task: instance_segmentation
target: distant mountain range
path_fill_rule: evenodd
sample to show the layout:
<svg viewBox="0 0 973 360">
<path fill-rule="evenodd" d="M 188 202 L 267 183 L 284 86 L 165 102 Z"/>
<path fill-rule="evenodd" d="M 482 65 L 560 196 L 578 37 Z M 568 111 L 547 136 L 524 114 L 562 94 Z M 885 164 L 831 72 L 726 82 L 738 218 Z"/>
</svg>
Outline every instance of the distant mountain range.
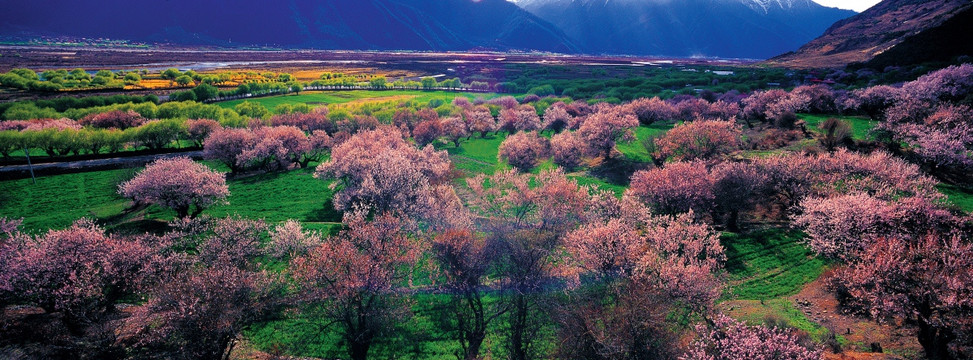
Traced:
<svg viewBox="0 0 973 360">
<path fill-rule="evenodd" d="M 799 50 L 773 58 L 768 63 L 779 65 L 799 67 L 836 67 L 857 62 L 881 69 L 886 66 L 916 64 L 929 61 L 948 61 L 960 55 L 973 55 L 973 3 L 969 0 L 886 0 L 863 12 L 834 24 L 821 36 L 803 46 Z"/>
<path fill-rule="evenodd" d="M 277 1 L 255 0 L 160 0 L 153 1 L 110 0 L 0 0 L 0 31 L 7 33 L 26 31 L 42 34 L 87 37 L 101 37 L 183 45 L 239 46 L 270 46 L 294 48 L 378 50 L 469 50 L 474 48 L 535 50 L 574 53 L 582 50 L 555 27 L 505 0 L 289 0 Z"/>
<path fill-rule="evenodd" d="M 289 0 L 275 1 L 253 0 L 167 0 L 145 1 L 119 0 L 0 0 L 0 34 L 28 33 L 82 37 L 104 37 L 146 42 L 229 47 L 253 45 L 292 48 L 386 50 L 533 50 L 569 53 L 765 58 L 793 50 L 822 33 L 835 21 L 854 15 L 851 11 L 823 7 L 809 0 L 518 0 L 516 4 L 503 0 Z"/>
<path fill-rule="evenodd" d="M 824 7 L 810 0 L 518 0 L 517 4 L 534 14 L 558 26 L 588 52 L 644 55 L 693 56 L 707 56 L 763 59 L 793 50 L 823 33 L 833 22 L 852 16 L 856 12 Z"/>
</svg>

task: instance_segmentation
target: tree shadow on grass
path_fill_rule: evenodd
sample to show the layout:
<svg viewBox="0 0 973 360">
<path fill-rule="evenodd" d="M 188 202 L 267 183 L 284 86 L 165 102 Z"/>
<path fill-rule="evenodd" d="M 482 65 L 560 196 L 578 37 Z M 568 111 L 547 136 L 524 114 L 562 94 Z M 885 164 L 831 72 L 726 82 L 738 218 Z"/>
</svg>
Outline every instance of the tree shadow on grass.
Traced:
<svg viewBox="0 0 973 360">
<path fill-rule="evenodd" d="M 305 214 L 304 219 L 310 222 L 341 222 L 343 214 L 334 208 L 334 204 L 332 199 L 328 199 L 323 205 Z"/>
<path fill-rule="evenodd" d="M 260 173 L 252 175 L 244 174 L 234 176 L 229 180 L 242 184 L 254 184 L 267 181 L 274 180 L 280 177 L 281 172 L 269 172 L 265 173 Z"/>
<path fill-rule="evenodd" d="M 724 247 L 726 258 L 724 269 L 731 274 L 746 274 L 752 271 L 746 262 L 760 258 L 766 259 L 771 258 L 775 259 L 777 263 L 786 264 L 793 262 L 795 258 L 784 249 L 800 239 L 800 235 L 783 229 L 769 228 L 767 229 L 758 229 L 745 233 L 725 233 L 721 238 L 721 242 Z M 759 245 L 759 247 L 746 247 L 742 244 Z M 749 252 L 742 252 L 740 249 L 749 250 Z"/>
<path fill-rule="evenodd" d="M 632 175 L 639 170 L 647 169 L 652 165 L 647 163 L 637 162 L 629 160 L 623 157 L 614 157 L 606 161 L 603 161 L 589 170 L 589 174 L 611 184 L 621 186 L 628 186 Z"/>
<path fill-rule="evenodd" d="M 156 235 L 162 235 L 170 230 L 168 223 L 159 219 L 142 219 L 138 220 L 124 222 L 109 226 L 112 233 L 120 235 L 138 235 L 148 233 Z"/>
</svg>

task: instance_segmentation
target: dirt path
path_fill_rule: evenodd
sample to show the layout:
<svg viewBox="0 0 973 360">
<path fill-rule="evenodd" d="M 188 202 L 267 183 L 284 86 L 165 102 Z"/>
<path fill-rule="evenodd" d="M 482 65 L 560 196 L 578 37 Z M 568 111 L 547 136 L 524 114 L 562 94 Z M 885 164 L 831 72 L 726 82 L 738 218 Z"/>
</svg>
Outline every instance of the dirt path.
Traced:
<svg viewBox="0 0 973 360">
<path fill-rule="evenodd" d="M 85 170 L 112 169 L 139 167 L 158 159 L 178 157 L 190 157 L 196 159 L 202 158 L 202 151 L 192 151 L 188 152 L 183 152 L 159 154 L 102 159 L 87 160 L 67 162 L 46 163 L 34 164 L 33 169 L 37 176 L 80 171 Z M 30 169 L 28 165 L 10 165 L 8 166 L 0 166 L 0 179 L 9 179 L 30 178 Z"/>
</svg>

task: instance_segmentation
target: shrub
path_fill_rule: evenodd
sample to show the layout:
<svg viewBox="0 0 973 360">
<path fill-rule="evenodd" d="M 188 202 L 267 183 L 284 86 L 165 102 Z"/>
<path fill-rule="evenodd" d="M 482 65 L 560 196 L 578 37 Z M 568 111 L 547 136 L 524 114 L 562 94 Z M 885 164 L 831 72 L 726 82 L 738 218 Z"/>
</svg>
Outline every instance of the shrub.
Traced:
<svg viewBox="0 0 973 360">
<path fill-rule="evenodd" d="M 840 146 L 847 146 L 854 142 L 852 138 L 853 132 L 851 126 L 848 122 L 833 118 L 829 118 L 818 127 L 825 133 L 819 137 L 819 142 L 829 151 L 833 151 Z"/>
<path fill-rule="evenodd" d="M 566 132 L 554 135 L 551 139 L 551 149 L 552 159 L 554 163 L 568 170 L 572 170 L 581 165 L 582 159 L 586 148 L 586 144 L 577 134 Z"/>
<path fill-rule="evenodd" d="M 619 108 L 611 108 L 609 109 L 603 109 L 587 117 L 579 128 L 578 133 L 581 137 L 588 145 L 592 152 L 602 155 L 606 160 L 610 158 L 615 145 L 618 140 L 629 141 L 635 138 L 630 128 L 638 127 L 638 121 L 634 115 Z"/>
<path fill-rule="evenodd" d="M 678 162 L 667 164 L 664 168 L 638 171 L 632 176 L 630 188 L 625 192 L 625 196 L 630 196 L 648 205 L 658 213 L 667 214 L 683 213 L 693 210 L 699 213 L 707 213 L 714 207 L 714 200 L 713 183 L 705 164 L 701 162 Z"/>
<path fill-rule="evenodd" d="M 706 160 L 719 157 L 740 149 L 741 145 L 742 129 L 735 123 L 728 121 L 706 120 L 698 120 L 677 125 L 662 137 L 656 140 L 657 151 L 653 156 L 660 159 L 667 159 L 677 161 Z"/>
<path fill-rule="evenodd" d="M 256 141 L 253 132 L 247 129 L 238 129 L 228 128 L 218 130 L 209 135 L 204 142 L 204 157 L 208 159 L 217 160 L 221 162 L 230 168 L 233 173 L 242 169 L 237 160 L 239 155 L 247 149 L 251 148 Z"/>
<path fill-rule="evenodd" d="M 471 136 L 466 124 L 461 117 L 457 116 L 452 117 L 449 117 L 441 121 L 442 132 L 449 140 L 453 142 L 455 147 L 459 148 L 459 140 L 463 137 Z"/>
<path fill-rule="evenodd" d="M 549 145 L 547 139 L 540 137 L 534 132 L 520 132 L 506 138 L 499 148 L 498 159 L 507 161 L 511 165 L 525 172 L 529 171 L 539 163 L 540 159 L 546 156 Z"/>
<path fill-rule="evenodd" d="M 571 115 L 565 110 L 563 103 L 556 103 L 547 108 L 544 114 L 542 128 L 547 130 L 551 130 L 557 133 L 559 133 L 569 126 L 573 120 Z"/>
<path fill-rule="evenodd" d="M 183 122 L 176 120 L 155 120 L 133 129 L 134 131 L 133 140 L 140 145 L 154 150 L 161 149 L 182 137 L 185 137 L 185 128 Z"/>
<path fill-rule="evenodd" d="M 190 119 L 186 121 L 186 126 L 189 139 L 193 141 L 198 146 L 202 146 L 205 139 L 211 134 L 222 129 L 222 126 L 217 121 L 208 119 Z"/>
<path fill-rule="evenodd" d="M 134 111 L 130 110 L 127 111 L 116 110 L 108 112 L 91 114 L 78 121 L 78 123 L 84 126 L 88 126 L 105 129 L 113 128 L 121 130 L 139 126 L 146 122 L 147 120 Z"/>
<path fill-rule="evenodd" d="M 675 108 L 671 104 L 656 97 L 650 99 L 642 98 L 636 99 L 626 105 L 637 117 L 640 123 L 644 125 L 650 125 L 656 122 L 662 122 L 675 120 L 678 113 Z"/>
</svg>

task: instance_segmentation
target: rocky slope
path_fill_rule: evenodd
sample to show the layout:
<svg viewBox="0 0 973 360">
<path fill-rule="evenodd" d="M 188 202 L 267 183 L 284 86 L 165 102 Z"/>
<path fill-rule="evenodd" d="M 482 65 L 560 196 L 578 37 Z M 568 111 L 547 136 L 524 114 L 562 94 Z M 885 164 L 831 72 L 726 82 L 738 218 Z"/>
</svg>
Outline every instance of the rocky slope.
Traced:
<svg viewBox="0 0 973 360">
<path fill-rule="evenodd" d="M 862 13 L 834 24 L 820 37 L 802 46 L 798 51 L 782 55 L 772 59 L 767 63 L 795 67 L 837 67 L 856 62 L 866 62 L 874 59 L 883 65 L 901 65 L 926 61 L 936 61 L 970 52 L 971 22 L 970 10 L 973 5 L 970 0 L 885 0 Z"/>
</svg>

